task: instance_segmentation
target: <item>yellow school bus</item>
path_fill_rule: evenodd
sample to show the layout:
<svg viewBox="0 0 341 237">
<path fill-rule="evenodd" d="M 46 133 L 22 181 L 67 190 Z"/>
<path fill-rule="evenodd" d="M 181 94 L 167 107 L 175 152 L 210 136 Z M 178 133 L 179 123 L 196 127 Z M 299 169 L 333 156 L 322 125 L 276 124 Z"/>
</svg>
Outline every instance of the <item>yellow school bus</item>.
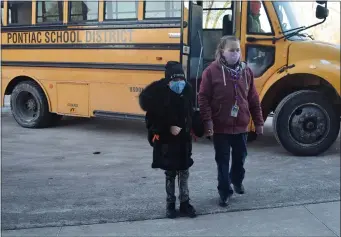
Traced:
<svg viewBox="0 0 341 237">
<path fill-rule="evenodd" d="M 2 103 L 5 95 L 11 95 L 11 109 L 14 119 L 23 127 L 34 128 L 51 126 L 64 115 L 69 116 L 143 119 L 144 113 L 140 110 L 137 97 L 147 84 L 164 76 L 164 66 L 168 60 L 180 61 L 187 73 L 187 78 L 198 92 L 202 72 L 208 64 L 214 60 L 214 52 L 219 39 L 224 35 L 235 35 L 240 39 L 243 58 L 254 72 L 256 86 L 261 98 L 264 118 L 274 112 L 273 124 L 275 136 L 280 144 L 287 150 L 296 155 L 316 155 L 328 149 L 337 137 L 340 125 L 340 47 L 311 39 L 303 30 L 324 23 L 328 15 L 327 1 L 317 1 L 316 15 L 318 22 L 310 26 L 301 26 L 290 2 L 272 1 L 249 2 L 245 1 L 156 1 L 152 0 L 138 1 L 41 1 L 32 1 L 2 1 L 2 30 L 1 35 L 2 59 L 1 63 Z M 253 138 L 253 126 L 250 122 L 250 138 Z M 197 96 L 195 102 L 197 109 Z"/>
</svg>

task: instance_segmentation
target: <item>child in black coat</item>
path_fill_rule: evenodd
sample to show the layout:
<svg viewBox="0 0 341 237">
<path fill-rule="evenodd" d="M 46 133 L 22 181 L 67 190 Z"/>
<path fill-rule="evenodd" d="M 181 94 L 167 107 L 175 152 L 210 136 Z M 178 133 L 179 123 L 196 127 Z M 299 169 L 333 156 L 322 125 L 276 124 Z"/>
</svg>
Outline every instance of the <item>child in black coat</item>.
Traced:
<svg viewBox="0 0 341 237">
<path fill-rule="evenodd" d="M 159 168 L 165 170 L 166 180 L 167 205 L 166 214 L 168 218 L 176 218 L 175 203 L 176 199 L 175 194 L 175 179 L 178 175 L 180 210 L 182 216 L 196 217 L 196 211 L 189 202 L 189 192 L 188 187 L 189 169 L 194 163 L 191 157 L 192 153 L 192 139 L 191 135 L 193 114 L 192 91 L 190 84 L 186 81 L 184 72 L 180 63 L 171 61 L 166 64 L 165 78 L 154 82 L 147 86 L 141 93 L 139 97 L 139 102 L 141 107 L 146 113 L 146 124 L 148 131 L 148 139 L 150 144 L 153 148 L 153 157 L 152 168 Z"/>
</svg>

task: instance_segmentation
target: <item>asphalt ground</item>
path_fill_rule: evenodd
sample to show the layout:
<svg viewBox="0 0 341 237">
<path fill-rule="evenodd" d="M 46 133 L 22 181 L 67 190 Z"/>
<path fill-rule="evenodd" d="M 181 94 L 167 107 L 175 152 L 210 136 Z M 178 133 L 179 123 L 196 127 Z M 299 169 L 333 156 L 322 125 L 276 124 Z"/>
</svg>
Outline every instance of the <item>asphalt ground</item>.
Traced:
<svg viewBox="0 0 341 237">
<path fill-rule="evenodd" d="M 72 226 L 21 229 L 2 231 L 2 237 L 44 236 L 59 237 L 109 236 L 191 236 L 196 237 L 201 236 L 205 237 L 210 236 L 257 236 L 262 237 L 267 236 L 271 237 L 278 236 L 314 236 L 319 237 L 321 236 L 340 237 L 340 201 L 315 204 L 311 204 L 278 208 L 233 212 L 219 213 L 199 216 L 194 219 L 185 218 L 167 219 L 159 219 L 129 222 L 121 222 L 101 224 Z"/>
<path fill-rule="evenodd" d="M 151 148 L 147 142 L 144 124 L 140 122 L 94 119 L 82 119 L 66 118 L 59 127 L 44 129 L 26 129 L 19 126 L 8 112 L 2 112 L 2 143 L 1 147 L 2 159 L 1 179 L 2 183 L 2 230 L 39 227 L 48 227 L 97 224 L 165 218 L 165 180 L 163 170 L 151 170 Z M 200 215 L 216 213 L 301 205 L 306 204 L 340 201 L 340 137 L 327 152 L 317 157 L 295 157 L 284 150 L 276 141 L 272 133 L 271 118 L 266 121 L 265 134 L 256 141 L 249 144 L 249 154 L 246 161 L 246 176 L 244 184 L 247 192 L 243 195 L 234 195 L 229 208 L 222 208 L 217 205 L 216 172 L 213 145 L 209 140 L 202 139 L 194 144 L 193 149 L 194 166 L 190 169 L 190 199 Z"/>
</svg>

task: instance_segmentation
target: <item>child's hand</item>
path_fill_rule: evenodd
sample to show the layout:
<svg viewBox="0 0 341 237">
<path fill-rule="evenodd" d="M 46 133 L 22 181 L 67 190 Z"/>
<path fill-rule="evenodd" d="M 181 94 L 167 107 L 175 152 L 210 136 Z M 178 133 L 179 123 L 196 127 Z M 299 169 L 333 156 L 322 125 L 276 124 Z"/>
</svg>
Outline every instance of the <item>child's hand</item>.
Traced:
<svg viewBox="0 0 341 237">
<path fill-rule="evenodd" d="M 181 128 L 177 126 L 171 126 L 170 131 L 174 136 L 178 135 L 180 132 L 182 128 Z"/>
</svg>

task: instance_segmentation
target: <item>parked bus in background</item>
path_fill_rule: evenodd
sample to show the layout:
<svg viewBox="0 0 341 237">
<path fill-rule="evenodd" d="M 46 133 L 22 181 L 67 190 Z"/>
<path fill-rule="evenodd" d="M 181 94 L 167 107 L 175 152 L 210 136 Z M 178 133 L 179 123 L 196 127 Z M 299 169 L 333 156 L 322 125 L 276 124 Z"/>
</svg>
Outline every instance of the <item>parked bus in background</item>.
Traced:
<svg viewBox="0 0 341 237">
<path fill-rule="evenodd" d="M 219 40 L 224 35 L 234 35 L 240 38 L 243 58 L 254 72 L 256 86 L 261 98 L 264 118 L 274 111 L 273 125 L 275 137 L 284 148 L 295 155 L 317 155 L 327 150 L 337 138 L 340 126 L 340 47 L 332 44 L 312 40 L 303 30 L 324 23 L 328 15 L 327 1 L 317 1 L 316 18 L 321 21 L 309 26 L 301 26 L 294 13 L 292 3 L 279 1 L 261 1 L 257 2 L 237 1 L 144 1 L 42 1 L 2 1 L 2 45 L 2 104 L 4 95 L 11 95 L 11 109 L 14 119 L 23 127 L 34 128 L 51 126 L 60 119 L 62 115 L 73 116 L 141 119 L 145 114 L 140 110 L 137 99 L 138 95 L 147 84 L 164 76 L 164 66 L 167 61 L 174 60 L 181 62 L 193 87 L 198 91 L 201 75 L 204 69 L 214 58 L 214 51 Z M 253 124 L 250 122 L 250 137 L 255 139 Z"/>
</svg>

